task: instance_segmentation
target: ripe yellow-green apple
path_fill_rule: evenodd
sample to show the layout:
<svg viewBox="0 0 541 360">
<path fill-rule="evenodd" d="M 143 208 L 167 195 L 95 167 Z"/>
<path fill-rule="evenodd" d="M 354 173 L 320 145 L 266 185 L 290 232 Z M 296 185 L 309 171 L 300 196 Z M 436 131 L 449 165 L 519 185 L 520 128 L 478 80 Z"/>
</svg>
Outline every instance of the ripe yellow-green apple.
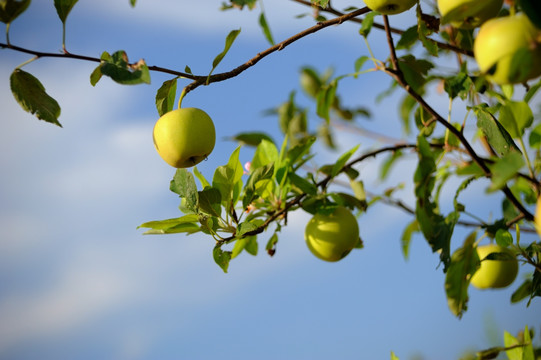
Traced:
<svg viewBox="0 0 541 360">
<path fill-rule="evenodd" d="M 170 165 L 176 168 L 185 168 L 193 166 L 197 164 L 209 156 L 215 145 L 216 134 L 213 122 L 209 115 L 202 110 L 197 108 L 179 108 L 179 109 L 168 112 L 160 117 L 154 126 L 153 137 L 155 147 L 161 158 Z"/>
<path fill-rule="evenodd" d="M 396 14 L 401 13 L 408 10 L 416 4 L 418 0 L 364 0 L 365 5 L 372 10 L 379 12 L 385 15 L 392 15 Z"/>
<path fill-rule="evenodd" d="M 477 246 L 477 252 L 481 261 L 480 267 L 478 269 L 471 278 L 471 284 L 477 288 L 482 289 L 486 289 L 503 288 L 509 286 L 516 278 L 518 271 L 518 262 L 514 254 L 510 249 L 494 244 Z M 486 259 L 487 256 L 492 253 L 501 253 L 506 254 L 505 258 L 493 259 Z"/>
<path fill-rule="evenodd" d="M 305 231 L 305 241 L 310 251 L 317 257 L 325 261 L 334 262 L 338 261 L 345 257 L 355 246 L 359 239 L 359 229 L 357 219 L 347 208 L 339 206 L 332 214 L 324 214 L 316 213 L 307 224 Z"/>
<path fill-rule="evenodd" d="M 481 72 L 487 74 L 488 79 L 498 84 L 508 84 L 521 83 L 541 75 L 541 30 L 535 27 L 524 13 L 520 13 L 516 15 L 490 19 L 482 25 L 474 42 L 474 55 Z"/>
<path fill-rule="evenodd" d="M 438 0 L 437 3 L 439 11 L 442 17 L 442 23 L 451 23 L 454 27 L 467 29 L 471 29 L 479 26 L 490 18 L 496 17 L 503 5 L 503 0 Z"/>
</svg>

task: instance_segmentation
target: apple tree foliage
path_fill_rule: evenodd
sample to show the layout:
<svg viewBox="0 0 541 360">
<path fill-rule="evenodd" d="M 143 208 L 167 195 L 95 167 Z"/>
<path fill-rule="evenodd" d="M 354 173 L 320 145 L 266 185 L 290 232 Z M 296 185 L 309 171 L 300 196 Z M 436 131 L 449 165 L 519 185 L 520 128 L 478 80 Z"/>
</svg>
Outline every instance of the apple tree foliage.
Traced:
<svg viewBox="0 0 541 360">
<path fill-rule="evenodd" d="M 280 42 L 276 42 L 262 6 L 258 12 L 257 0 L 230 0 L 221 4 L 224 11 L 256 11 L 258 22 L 269 47 L 245 63 L 227 72 L 217 73 L 216 68 L 232 47 L 241 30 L 232 30 L 226 37 L 223 51 L 217 54 L 207 74 L 193 74 L 188 65 L 182 70 L 148 66 L 143 59 L 131 63 L 125 51 L 105 52 L 98 58 L 67 52 L 65 45 L 66 21 L 77 0 L 54 0 L 54 5 L 63 27 L 63 53 L 47 53 L 25 48 L 10 42 L 9 34 L 10 24 L 29 7 L 31 0 L 0 0 L 0 21 L 6 25 L 6 40 L 0 43 L 1 50 L 27 53 L 33 57 L 13 70 L 9 83 L 14 97 L 24 110 L 33 114 L 39 119 L 59 126 L 60 107 L 37 78 L 21 68 L 29 62 L 45 57 L 63 57 L 98 63 L 95 69 L 89 76 L 91 84 L 96 85 L 104 75 L 120 84 L 150 84 L 151 72 L 164 72 L 172 76 L 156 90 L 156 108 L 160 116 L 173 109 L 177 102 L 179 81 L 183 84 L 180 99 L 201 86 L 233 78 L 256 64 L 262 58 L 330 26 L 350 22 L 358 24 L 358 33 L 367 43 L 366 54 L 352 61 L 352 72 L 347 74 L 320 73 L 310 67 L 301 68 L 300 81 L 304 92 L 313 99 L 314 118 L 296 100 L 294 92 L 273 110 L 284 138 L 278 143 L 262 132 L 237 133 L 233 138 L 241 144 L 231 155 L 227 163 L 215 169 L 212 179 L 206 179 L 197 168 L 177 170 L 169 188 L 181 198 L 180 216 L 164 220 L 150 221 L 139 226 L 147 229 L 146 234 L 206 233 L 213 241 L 213 258 L 226 273 L 232 259 L 245 252 L 256 256 L 261 244 L 271 257 L 278 249 L 281 228 L 287 225 L 289 213 L 300 210 L 313 214 L 331 212 L 338 206 L 347 206 L 361 216 L 379 201 L 397 207 L 412 214 L 411 223 L 403 230 L 401 240 L 403 252 L 407 257 L 413 233 L 422 234 L 433 252 L 438 254 L 445 276 L 445 288 L 451 312 L 460 318 L 467 309 L 469 280 L 481 264 L 475 250 L 479 240 L 487 236 L 500 245 L 512 249 L 521 263 L 531 268 L 531 276 L 516 288 L 511 298 L 512 303 L 541 296 L 541 244 L 538 240 L 527 243 L 520 242 L 520 234 L 535 232 L 534 208 L 541 191 L 541 122 L 531 105 L 541 86 L 539 78 L 519 85 L 494 85 L 476 70 L 472 47 L 475 30 L 460 30 L 441 25 L 436 7 L 422 3 L 411 9 L 417 21 L 404 30 L 390 26 L 392 18 L 373 12 L 357 1 L 342 11 L 335 9 L 329 0 L 292 0 L 313 10 L 314 25 Z M 338 90 L 340 82 L 346 78 L 362 78 L 363 74 L 375 71 L 385 74 L 391 81 L 390 89 L 376 98 L 381 102 L 391 93 L 400 91 L 403 95 L 398 107 L 404 133 L 415 140 L 409 143 L 390 143 L 361 153 L 357 145 L 337 157 L 335 162 L 313 169 L 307 166 L 314 158 L 313 145 L 318 142 L 334 148 L 333 119 L 353 124 L 356 118 L 370 116 L 369 108 L 347 108 L 341 103 Z M 416 204 L 407 205 L 395 195 L 403 179 L 393 188 L 378 195 L 366 191 L 358 165 L 373 157 L 385 157 L 381 167 L 381 180 L 387 180 L 390 168 L 412 154 L 416 154 L 417 164 L 412 179 Z M 469 185 L 482 179 L 487 180 L 486 193 L 501 195 L 502 217 L 495 219 L 481 219 L 470 214 L 465 200 L 460 195 Z M 451 105 L 464 106 L 467 112 L 466 119 L 457 119 L 449 114 L 438 113 L 426 100 L 430 86 L 439 86 Z M 504 7 L 501 12 L 525 12 L 536 26 L 541 27 L 540 9 L 538 0 L 520 0 Z M 373 58 L 369 45 L 373 31 L 383 31 L 387 35 L 388 55 L 386 59 Z M 449 212 L 442 212 L 441 189 L 452 179 L 459 179 Z M 241 145 L 255 148 L 247 176 L 239 158 Z M 441 71 L 438 59 L 441 54 L 455 56 L 458 60 L 454 70 Z M 456 226 L 470 227 L 472 231 L 464 240 L 452 237 Z M 510 335 L 506 347 L 495 351 L 506 351 L 519 341 Z M 317 122 L 318 132 L 309 132 L 308 122 Z M 461 245 L 452 252 L 451 240 Z M 466 125 L 477 130 L 466 132 Z M 130 6 L 136 6 L 136 0 L 130 0 Z"/>
</svg>

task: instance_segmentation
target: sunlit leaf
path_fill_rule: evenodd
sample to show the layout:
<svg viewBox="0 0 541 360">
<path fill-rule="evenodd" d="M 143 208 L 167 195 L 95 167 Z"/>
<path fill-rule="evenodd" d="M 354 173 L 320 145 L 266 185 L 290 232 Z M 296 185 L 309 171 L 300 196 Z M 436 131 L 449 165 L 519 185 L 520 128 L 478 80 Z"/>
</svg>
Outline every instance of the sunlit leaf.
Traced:
<svg viewBox="0 0 541 360">
<path fill-rule="evenodd" d="M 231 47 L 236 38 L 239 34 L 241 30 L 239 28 L 238 30 L 234 30 L 229 33 L 226 38 L 224 50 L 214 58 L 212 65 L 212 68 L 207 78 L 207 82 L 208 80 L 215 69 L 223 59 Z"/>
<path fill-rule="evenodd" d="M 242 178 L 243 172 L 242 164 L 240 163 L 239 158 L 240 147 L 237 147 L 231 155 L 227 164 L 216 168 L 212 182 L 212 187 L 218 189 L 221 195 L 222 204 L 228 208 L 229 205 L 234 194 L 235 188 Z"/>
<path fill-rule="evenodd" d="M 479 106 L 474 109 L 477 117 L 477 127 L 482 130 L 483 134 L 487 137 L 489 143 L 496 153 L 503 157 L 512 150 L 520 151 L 510 135 L 507 131 L 493 115 L 483 106 Z"/>
<path fill-rule="evenodd" d="M 369 12 L 371 13 L 367 13 L 362 21 L 362 24 L 360 29 L 359 30 L 360 35 L 364 37 L 368 36 L 371 30 L 374 20 L 374 18 L 376 14 L 375 12 Z"/>
<path fill-rule="evenodd" d="M 181 217 L 163 220 L 146 222 L 137 227 L 139 228 L 149 228 L 152 230 L 149 230 L 144 233 L 145 235 L 154 234 L 165 234 L 186 233 L 191 234 L 200 231 L 200 228 L 198 224 L 198 216 L 194 214 L 190 214 Z"/>
<path fill-rule="evenodd" d="M 158 90 L 156 94 L 156 106 L 158 111 L 159 117 L 170 111 L 172 111 L 175 104 L 177 84 L 177 78 L 175 78 L 170 80 L 166 80 Z"/>
<path fill-rule="evenodd" d="M 499 121 L 505 128 L 513 138 L 520 138 L 524 133 L 525 129 L 532 125 L 534 117 L 532 111 L 529 105 L 524 101 L 519 102 L 515 101 L 507 101 L 500 109 L 500 114 Z"/>
<path fill-rule="evenodd" d="M 251 169 L 256 169 L 262 166 L 264 166 L 277 161 L 278 159 L 278 149 L 274 143 L 263 139 L 257 147 L 251 162 Z"/>
<path fill-rule="evenodd" d="M 265 36 L 265 37 L 270 44 L 273 45 L 275 44 L 273 37 L 266 19 L 264 12 L 261 12 L 259 19 L 259 23 L 262 30 Z"/>
<path fill-rule="evenodd" d="M 20 69 L 15 69 L 10 77 L 10 85 L 12 93 L 19 104 L 24 110 L 34 115 L 39 119 L 56 125 L 62 127 L 58 120 L 61 110 L 59 105 L 56 100 L 47 94 L 44 87 L 39 80 L 32 75 Z"/>
<path fill-rule="evenodd" d="M 360 146 L 360 144 L 358 144 L 348 151 L 340 156 L 334 165 L 331 174 L 332 177 L 334 177 L 339 174 L 339 173 L 346 164 L 350 157 L 357 151 Z"/>
</svg>

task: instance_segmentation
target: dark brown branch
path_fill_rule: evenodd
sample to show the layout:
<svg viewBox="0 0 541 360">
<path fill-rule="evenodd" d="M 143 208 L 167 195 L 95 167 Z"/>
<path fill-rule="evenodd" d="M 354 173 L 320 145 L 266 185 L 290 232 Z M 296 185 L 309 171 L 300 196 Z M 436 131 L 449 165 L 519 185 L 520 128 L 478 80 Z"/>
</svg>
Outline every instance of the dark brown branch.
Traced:
<svg viewBox="0 0 541 360">
<path fill-rule="evenodd" d="M 296 41 L 306 36 L 333 25 L 337 25 L 371 11 L 367 8 L 362 8 L 346 14 L 343 14 L 336 18 L 322 22 L 320 22 L 313 26 L 261 52 L 247 62 L 228 72 L 212 75 L 210 77 L 204 76 L 199 76 L 195 77 L 195 81 L 185 87 L 186 94 L 191 91 L 200 86 L 208 83 L 224 81 L 233 77 L 237 76 L 244 71 L 253 66 L 265 57 L 277 51 L 281 51 L 287 46 Z"/>
<path fill-rule="evenodd" d="M 405 80 L 403 75 L 399 68 L 395 69 L 387 69 L 383 70 L 392 76 L 397 82 L 403 88 L 439 123 L 448 129 L 451 133 L 457 137 L 473 160 L 478 164 L 487 178 L 491 178 L 492 174 L 484 159 L 478 155 L 460 130 L 457 129 L 432 108 Z M 526 220 L 533 221 L 535 217 L 522 204 L 506 185 L 501 190 L 509 200 L 524 216 Z M 386 24 L 386 30 L 388 40 L 388 44 L 391 51 L 391 60 L 393 64 L 399 63 L 394 50 L 394 46 L 390 32 L 390 28 L 387 21 Z"/>
<path fill-rule="evenodd" d="M 431 39 L 440 49 L 449 50 L 461 54 L 473 57 L 473 52 L 447 43 L 437 41 Z M 319 11 L 330 13 L 337 16 L 341 16 L 344 14 L 331 7 L 325 8 L 316 5 Z M 290 0 L 307 6 L 315 6 L 309 2 L 311 1 L 301 0 Z M 395 28 L 390 27 L 391 33 L 402 35 L 405 31 Z M 381 30 L 385 30 L 385 26 L 381 24 L 375 23 L 372 26 Z M 362 19 L 352 19 L 351 22 L 362 24 Z"/>
<path fill-rule="evenodd" d="M 58 53 L 44 52 L 33 50 L 10 44 L 0 43 L 0 48 L 4 49 L 8 49 L 28 54 L 33 55 L 38 58 L 61 58 L 81 60 L 100 63 L 102 61 L 100 58 L 76 54 L 69 52 L 60 52 Z M 194 75 L 165 68 L 157 66 L 148 66 L 148 69 L 152 71 L 165 73 L 186 78 L 194 80 L 199 77 Z"/>
</svg>

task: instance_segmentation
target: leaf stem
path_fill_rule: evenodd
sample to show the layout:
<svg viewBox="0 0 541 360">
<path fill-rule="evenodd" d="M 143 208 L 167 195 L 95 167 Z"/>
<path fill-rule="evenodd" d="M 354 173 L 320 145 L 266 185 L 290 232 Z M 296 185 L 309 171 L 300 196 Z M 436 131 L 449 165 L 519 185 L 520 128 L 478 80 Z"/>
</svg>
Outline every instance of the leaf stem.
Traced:
<svg viewBox="0 0 541 360">
<path fill-rule="evenodd" d="M 40 58 L 38 57 L 40 56 L 35 56 L 30 59 L 26 61 L 25 61 L 17 66 L 16 69 L 19 69 L 24 66 Z"/>
<path fill-rule="evenodd" d="M 181 107 L 182 101 L 184 98 L 187 92 L 186 93 L 186 88 L 185 86 L 182 90 L 182 91 L 179 98 L 178 105 L 178 109 L 182 108 Z"/>
</svg>

